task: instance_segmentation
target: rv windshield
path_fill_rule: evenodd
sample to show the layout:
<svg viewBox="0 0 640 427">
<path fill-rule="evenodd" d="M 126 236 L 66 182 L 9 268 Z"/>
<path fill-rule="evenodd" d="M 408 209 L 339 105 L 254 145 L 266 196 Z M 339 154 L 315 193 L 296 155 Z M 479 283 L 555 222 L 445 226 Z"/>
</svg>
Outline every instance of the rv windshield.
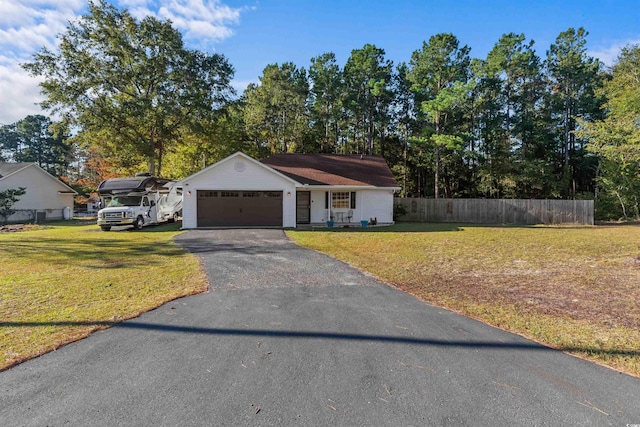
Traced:
<svg viewBox="0 0 640 427">
<path fill-rule="evenodd" d="M 141 201 L 141 197 L 137 196 L 117 196 L 119 197 L 114 197 L 108 202 L 107 207 L 135 206 L 139 206 Z"/>
</svg>

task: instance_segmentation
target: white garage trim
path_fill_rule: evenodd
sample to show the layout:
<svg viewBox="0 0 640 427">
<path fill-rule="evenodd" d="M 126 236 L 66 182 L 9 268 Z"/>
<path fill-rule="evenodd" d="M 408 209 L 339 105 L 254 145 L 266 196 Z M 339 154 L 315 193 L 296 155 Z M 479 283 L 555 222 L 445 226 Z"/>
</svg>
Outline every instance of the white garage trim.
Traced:
<svg viewBox="0 0 640 427">
<path fill-rule="evenodd" d="M 282 220 L 279 226 L 285 228 L 295 228 L 295 199 L 296 187 L 301 184 L 242 153 L 239 152 L 202 170 L 178 183 L 183 186 L 183 228 L 188 229 L 203 227 L 198 222 L 198 191 L 229 191 L 252 192 L 278 192 L 282 194 Z M 255 226 L 260 226 L 260 220 Z M 251 226 L 249 223 L 242 226 Z"/>
</svg>

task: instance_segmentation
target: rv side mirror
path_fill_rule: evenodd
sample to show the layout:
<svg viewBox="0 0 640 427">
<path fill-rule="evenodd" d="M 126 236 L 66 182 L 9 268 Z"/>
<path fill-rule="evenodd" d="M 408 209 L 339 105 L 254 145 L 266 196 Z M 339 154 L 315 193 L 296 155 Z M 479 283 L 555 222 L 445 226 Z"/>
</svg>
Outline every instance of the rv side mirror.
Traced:
<svg viewBox="0 0 640 427">
<path fill-rule="evenodd" d="M 155 201 L 151 200 L 150 202 L 150 206 L 153 207 L 156 205 Z"/>
</svg>

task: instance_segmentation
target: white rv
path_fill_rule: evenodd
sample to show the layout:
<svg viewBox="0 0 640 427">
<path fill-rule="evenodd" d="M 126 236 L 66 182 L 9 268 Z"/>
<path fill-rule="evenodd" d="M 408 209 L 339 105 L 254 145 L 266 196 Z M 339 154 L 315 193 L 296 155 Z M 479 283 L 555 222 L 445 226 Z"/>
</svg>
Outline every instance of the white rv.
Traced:
<svg viewBox="0 0 640 427">
<path fill-rule="evenodd" d="M 99 210 L 97 223 L 103 231 L 109 231 L 114 226 L 132 226 L 136 230 L 148 225 L 168 221 L 176 221 L 182 216 L 182 189 L 175 186 L 175 182 L 160 178 L 152 177 L 148 174 L 138 174 L 133 178 L 116 178 L 103 181 L 98 188 L 98 192 L 103 208 Z"/>
</svg>

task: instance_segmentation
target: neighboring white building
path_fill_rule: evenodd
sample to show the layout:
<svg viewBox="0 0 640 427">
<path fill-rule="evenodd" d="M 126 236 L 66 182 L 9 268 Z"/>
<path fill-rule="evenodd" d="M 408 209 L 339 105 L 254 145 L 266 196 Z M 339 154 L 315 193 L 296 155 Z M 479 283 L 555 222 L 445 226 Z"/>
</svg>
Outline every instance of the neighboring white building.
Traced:
<svg viewBox="0 0 640 427">
<path fill-rule="evenodd" d="M 360 225 L 362 221 L 376 219 L 379 224 L 393 224 L 393 196 L 400 188 L 383 158 L 375 156 L 350 156 L 315 154 L 280 154 L 261 161 L 256 160 L 240 152 L 238 152 L 182 180 L 177 184 L 183 186 L 183 229 L 210 227 L 275 227 L 294 228 L 301 224 L 324 224 L 331 219 L 336 225 L 353 224 Z"/>
<path fill-rule="evenodd" d="M 8 218 L 9 222 L 41 221 L 48 220 L 69 219 L 73 216 L 74 196 L 78 193 L 34 163 L 0 163 L 0 191 L 23 187 L 27 190 L 11 208 L 17 212 Z"/>
</svg>

